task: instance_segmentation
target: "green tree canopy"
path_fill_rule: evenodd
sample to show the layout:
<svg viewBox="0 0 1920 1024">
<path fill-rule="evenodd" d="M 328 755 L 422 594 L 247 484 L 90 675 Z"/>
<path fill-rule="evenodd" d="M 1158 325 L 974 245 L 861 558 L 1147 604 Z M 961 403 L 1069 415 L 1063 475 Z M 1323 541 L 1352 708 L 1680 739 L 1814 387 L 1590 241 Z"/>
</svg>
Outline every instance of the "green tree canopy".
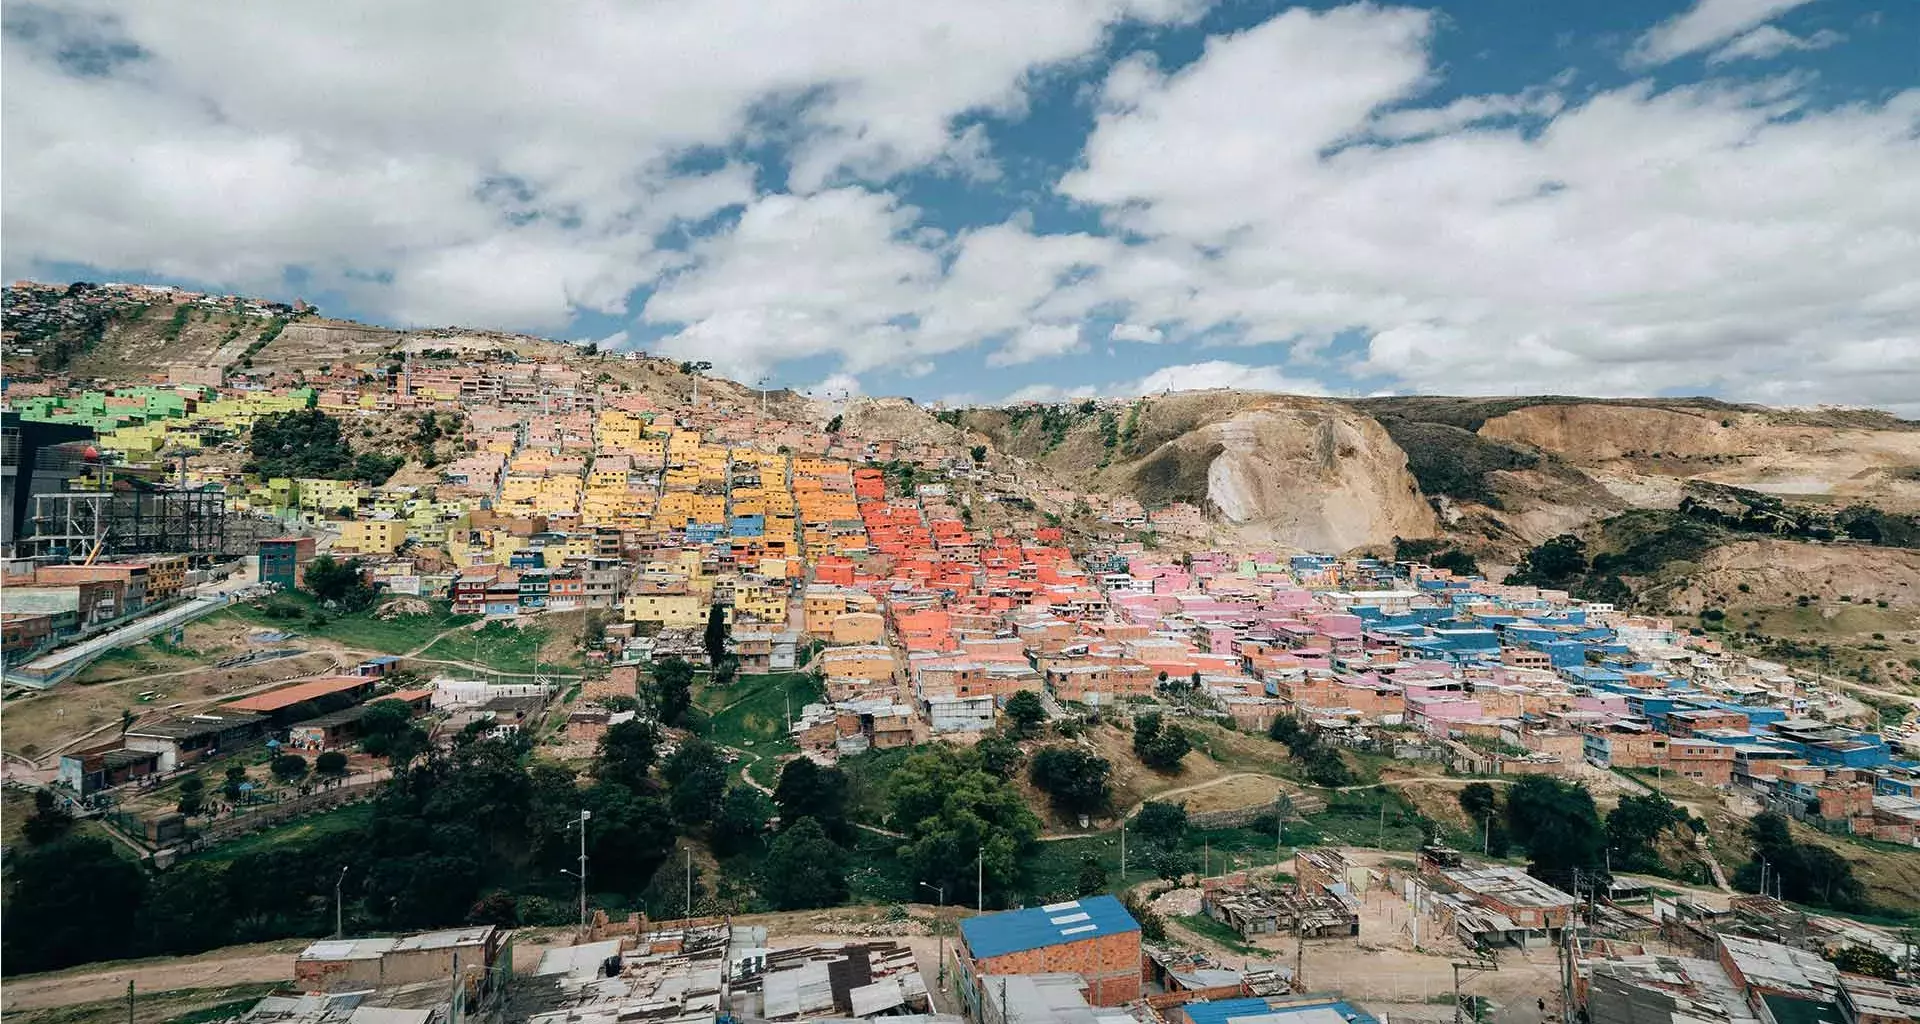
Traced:
<svg viewBox="0 0 1920 1024">
<path fill-rule="evenodd" d="M 640 719 L 631 719 L 609 727 L 600 739 L 596 765 L 596 777 L 605 782 L 618 784 L 640 793 L 650 788 L 648 774 L 656 759 L 659 737 L 657 728 L 650 722 Z"/>
<path fill-rule="evenodd" d="M 984 875 L 986 905 L 1008 905 L 1021 886 L 1023 857 L 1033 848 L 1040 824 L 1015 788 L 983 768 L 971 751 L 964 751 L 942 744 L 914 751 L 890 777 L 888 825 L 908 837 L 896 850 L 912 882 L 944 887 L 949 904 L 971 902 L 982 897 L 976 890 L 976 866 Z"/>
<path fill-rule="evenodd" d="M 713 822 L 711 837 L 716 853 L 722 856 L 730 856 L 750 849 L 765 833 L 776 812 L 776 807 L 768 797 L 752 787 L 742 784 L 727 790 Z"/>
<path fill-rule="evenodd" d="M 836 841 L 845 842 L 853 838 L 847 815 L 849 784 L 846 775 L 837 767 L 822 767 L 804 756 L 788 762 L 784 767 L 774 791 L 773 800 L 779 809 L 782 831 L 803 818 L 814 819 Z"/>
<path fill-rule="evenodd" d="M 676 821 L 690 827 L 704 826 L 714 821 L 727 787 L 727 764 L 720 750 L 706 740 L 694 737 L 681 744 L 661 765 L 661 774 L 669 789 L 669 802 Z"/>
<path fill-rule="evenodd" d="M 1574 868 L 1591 871 L 1604 865 L 1606 837 L 1589 790 L 1585 786 L 1545 775 L 1525 775 L 1509 789 L 1507 797 L 1507 819 L 1513 835 L 1528 851 L 1530 872 L 1548 881 L 1565 885 Z"/>
<path fill-rule="evenodd" d="M 829 838 L 820 823 L 811 818 L 801 818 L 783 831 L 772 844 L 761 868 L 760 893 L 777 910 L 794 910 L 838 905 L 847 899 L 848 888 L 845 852 Z"/>
<path fill-rule="evenodd" d="M 1159 713 L 1146 713 L 1136 717 L 1133 741 L 1133 750 L 1142 763 L 1156 770 L 1166 772 L 1179 771 L 1181 759 L 1191 750 L 1191 742 L 1183 729 L 1176 725 L 1164 724 Z"/>
<path fill-rule="evenodd" d="M 1033 691 L 1021 690 L 1011 695 L 1007 701 L 1005 712 L 1018 734 L 1022 736 L 1031 736 L 1035 734 L 1039 726 L 1047 720 L 1048 715 L 1040 696 Z"/>
<path fill-rule="evenodd" d="M 1188 826 L 1188 815 L 1184 804 L 1161 801 L 1147 801 L 1131 821 L 1131 828 L 1144 842 L 1165 847 L 1177 847 L 1184 839 Z"/>
<path fill-rule="evenodd" d="M 667 657 L 654 664 L 650 696 L 660 722 L 669 725 L 680 724 L 692 702 L 691 684 L 695 673 L 692 664 L 678 657 Z"/>
<path fill-rule="evenodd" d="M 1109 782 L 1111 767 L 1108 761 L 1079 746 L 1055 745 L 1042 748 L 1033 757 L 1030 772 L 1030 781 L 1049 796 L 1057 808 L 1065 812 L 1075 814 L 1089 814 L 1106 807 L 1110 794 Z"/>
<path fill-rule="evenodd" d="M 3 946 L 6 971 L 20 974 L 92 959 L 111 959 L 132 952 L 136 936 L 127 924 L 147 896 L 147 877 L 135 863 L 118 855 L 108 839 L 89 836 L 70 836 L 17 853 L 11 862 L 11 883 L 4 906 Z"/>
</svg>

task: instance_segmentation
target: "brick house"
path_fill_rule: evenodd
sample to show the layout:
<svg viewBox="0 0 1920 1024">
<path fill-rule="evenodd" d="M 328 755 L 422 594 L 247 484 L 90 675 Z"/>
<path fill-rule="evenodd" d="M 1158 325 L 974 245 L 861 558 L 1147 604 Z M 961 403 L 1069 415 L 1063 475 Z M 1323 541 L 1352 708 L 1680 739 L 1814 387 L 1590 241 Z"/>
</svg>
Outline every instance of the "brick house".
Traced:
<svg viewBox="0 0 1920 1024">
<path fill-rule="evenodd" d="M 1118 1006 L 1141 999 L 1143 972 L 1140 927 L 1115 897 L 1103 895 L 1072 901 L 978 916 L 962 921 L 956 955 L 964 999 L 979 1006 L 981 979 L 988 976 L 1038 974 L 1064 972 L 1079 975 L 1088 985 L 1088 1001 L 1097 1006 Z"/>
</svg>

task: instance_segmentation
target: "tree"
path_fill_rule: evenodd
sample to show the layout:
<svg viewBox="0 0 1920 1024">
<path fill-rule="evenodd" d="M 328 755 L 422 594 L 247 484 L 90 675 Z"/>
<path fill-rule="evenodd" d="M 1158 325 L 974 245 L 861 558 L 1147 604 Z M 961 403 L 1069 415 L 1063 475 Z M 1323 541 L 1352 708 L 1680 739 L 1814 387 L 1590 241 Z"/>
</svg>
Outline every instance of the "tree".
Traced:
<svg viewBox="0 0 1920 1024">
<path fill-rule="evenodd" d="M 317 409 L 306 409 L 262 416 L 254 422 L 249 439 L 250 471 L 269 477 L 344 479 L 353 469 L 353 456 L 338 420 Z"/>
<path fill-rule="evenodd" d="M 65 836 L 72 826 L 74 819 L 70 811 L 50 790 L 36 789 L 34 793 L 34 809 L 22 823 L 22 836 L 30 845 L 44 846 Z"/>
<path fill-rule="evenodd" d="M 1147 855 L 1157 877 L 1164 880 L 1176 882 L 1184 876 L 1193 872 L 1199 867 L 1197 860 L 1190 850 L 1176 847 L 1150 847 Z"/>
<path fill-rule="evenodd" d="M 845 901 L 848 894 L 845 852 L 829 839 L 823 825 L 811 818 L 802 818 L 786 828 L 773 842 L 762 866 L 760 888 L 761 894 L 777 911 L 833 906 Z"/>
<path fill-rule="evenodd" d="M 348 771 L 348 759 L 345 753 L 338 751 L 324 751 L 317 756 L 314 763 L 315 771 L 319 774 L 328 778 L 335 779 L 344 777 Z"/>
<path fill-rule="evenodd" d="M 1606 839 L 1591 793 L 1585 786 L 1544 775 L 1526 775 L 1509 788 L 1506 807 L 1508 823 L 1514 835 L 1528 851 L 1530 872 L 1551 882 L 1570 874 L 1574 869 L 1593 870 L 1603 865 Z"/>
<path fill-rule="evenodd" d="M 247 770 L 244 765 L 236 764 L 230 764 L 225 768 L 222 793 L 230 803 L 238 803 L 243 793 L 243 786 L 247 780 Z"/>
<path fill-rule="evenodd" d="M 1286 714 L 1276 715 L 1270 724 L 1268 732 L 1269 738 L 1288 746 L 1290 754 L 1296 754 L 1314 739 L 1297 718 Z"/>
<path fill-rule="evenodd" d="M 1077 897 L 1087 897 L 1105 892 L 1109 885 L 1109 872 L 1093 853 L 1084 853 L 1082 857 L 1075 888 Z"/>
<path fill-rule="evenodd" d="M 1615 854 L 1615 862 L 1625 870 L 1645 870 L 1659 867 L 1659 858 L 1652 845 L 1662 833 L 1685 825 L 1689 818 L 1688 813 L 1660 793 L 1624 795 L 1614 810 L 1606 816 L 1606 830 L 1609 847 Z"/>
<path fill-rule="evenodd" d="M 1747 827 L 1753 846 L 1753 859 L 1734 872 L 1733 887 L 1748 892 L 1760 892 L 1763 872 L 1767 889 L 1790 901 L 1851 911 L 1863 911 L 1872 908 L 1863 884 L 1854 876 L 1852 866 L 1845 858 L 1823 846 L 1798 843 L 1793 839 L 1788 818 L 1770 810 L 1754 817 Z"/>
<path fill-rule="evenodd" d="M 1072 814 L 1089 814 L 1104 808 L 1110 796 L 1109 782 L 1111 767 L 1108 761 L 1079 746 L 1057 745 L 1043 748 L 1033 756 L 1029 780 L 1049 796 L 1057 809 Z"/>
<path fill-rule="evenodd" d="M 716 603 L 710 606 L 703 636 L 703 643 L 710 665 L 717 669 L 727 657 L 729 637 L 729 629 L 724 606 Z"/>
<path fill-rule="evenodd" d="M 1827 958 L 1840 970 L 1848 973 L 1871 976 L 1891 981 L 1897 980 L 1897 965 L 1891 956 L 1869 946 L 1850 945 L 1844 948 L 1829 951 Z"/>
<path fill-rule="evenodd" d="M 675 857 L 662 863 L 645 886 L 641 898 L 649 915 L 657 919 L 689 918 L 708 896 L 704 872 L 697 867 L 690 868 L 681 858 Z"/>
<path fill-rule="evenodd" d="M 1023 862 L 1035 845 L 1040 823 L 1015 788 L 984 769 L 972 752 L 941 745 L 916 750 L 890 775 L 888 826 L 907 837 L 895 850 L 911 882 L 943 887 L 950 903 L 959 904 L 983 900 L 975 882 L 983 877 L 987 902 L 1008 903 L 1020 887 Z"/>
<path fill-rule="evenodd" d="M 766 795 L 747 785 L 736 785 L 727 790 L 712 824 L 711 837 L 716 853 L 722 856 L 729 856 L 749 849 L 765 832 L 776 811 L 774 804 Z"/>
<path fill-rule="evenodd" d="M 624 786 L 637 792 L 648 789 L 648 774 L 657 756 L 658 732 L 653 724 L 640 719 L 632 719 L 607 728 L 600 739 L 595 774 L 600 781 Z"/>
<path fill-rule="evenodd" d="M 773 801 L 778 806 L 782 832 L 803 818 L 814 819 L 833 838 L 843 842 L 851 838 L 851 829 L 847 819 L 848 783 L 846 775 L 837 767 L 823 767 L 802 756 L 788 762 L 783 769 L 773 795 Z"/>
<path fill-rule="evenodd" d="M 1048 714 L 1040 695 L 1030 690 L 1019 690 L 1009 697 L 1005 709 L 1007 717 L 1013 722 L 1016 731 L 1020 736 L 1029 737 L 1036 733 L 1039 726 L 1047 720 Z"/>
<path fill-rule="evenodd" d="M 286 753 L 274 757 L 270 767 L 275 778 L 282 783 L 291 783 L 305 776 L 308 771 L 308 762 L 300 754 Z"/>
<path fill-rule="evenodd" d="M 1142 938 L 1151 941 L 1157 942 L 1166 941 L 1166 932 L 1164 920 L 1138 892 L 1128 891 L 1122 895 L 1121 901 L 1130 916 L 1139 924 Z"/>
<path fill-rule="evenodd" d="M 491 925 L 504 928 L 511 928 L 520 924 L 518 903 L 513 894 L 505 889 L 495 889 L 475 903 L 467 915 L 467 923 L 478 925 Z"/>
<path fill-rule="evenodd" d="M 4 901 L 4 926 L 0 928 L 0 945 L 9 974 L 44 970 L 92 960 L 114 959 L 134 953 L 135 930 L 130 927 L 147 894 L 147 877 L 134 862 L 121 856 L 106 838 L 75 835 L 21 851 L 10 860 L 11 885 Z"/>
<path fill-rule="evenodd" d="M 359 610 L 371 604 L 376 592 L 365 583 L 363 562 L 356 558 L 341 562 L 328 555 L 320 555 L 307 565 L 304 576 L 305 588 L 322 602 L 333 602 L 349 611 Z"/>
<path fill-rule="evenodd" d="M 975 745 L 974 750 L 985 770 L 1002 779 L 1012 778 L 1024 760 L 1024 753 L 1012 738 L 996 730 L 985 735 Z"/>
<path fill-rule="evenodd" d="M 370 755 L 387 758 L 392 766 L 397 768 L 406 764 L 425 750 L 428 740 L 427 734 L 412 724 L 413 710 L 405 701 L 388 698 L 371 702 L 359 721 L 362 749 Z"/>
<path fill-rule="evenodd" d="M 1475 822 L 1483 821 L 1497 809 L 1497 795 L 1493 786 L 1485 782 L 1472 782 L 1462 788 L 1456 798 L 1460 807 Z"/>
<path fill-rule="evenodd" d="M 1305 759 L 1305 767 L 1308 780 L 1316 785 L 1324 787 L 1337 787 L 1351 785 L 1354 781 L 1354 777 L 1344 757 L 1335 749 L 1322 745 L 1316 745 L 1309 750 Z"/>
<path fill-rule="evenodd" d="M 835 414 L 827 423 L 825 429 L 828 434 L 837 434 L 842 430 L 843 424 L 843 416 L 839 414 Z"/>
<path fill-rule="evenodd" d="M 1175 725 L 1163 725 L 1161 717 L 1158 713 L 1146 713 L 1136 717 L 1133 744 L 1135 755 L 1147 766 L 1159 771 L 1178 771 L 1181 759 L 1191 750 L 1191 743 L 1184 731 Z"/>
<path fill-rule="evenodd" d="M 1509 585 L 1531 585 L 1547 587 L 1562 587 L 1572 582 L 1589 569 L 1585 543 L 1572 534 L 1562 534 L 1549 539 L 1523 555 L 1515 570 L 1503 581 Z"/>
<path fill-rule="evenodd" d="M 973 445 L 970 450 L 971 459 L 977 466 L 985 463 L 987 458 L 988 452 L 987 446 L 983 445 Z"/>
<path fill-rule="evenodd" d="M 1162 847 L 1177 847 L 1184 839 L 1188 826 L 1188 815 L 1184 804 L 1171 803 L 1162 801 L 1149 801 L 1143 804 L 1131 823 L 1132 830 L 1145 842 Z"/>
<path fill-rule="evenodd" d="M 678 657 L 667 657 L 656 663 L 653 672 L 651 699 L 659 720 L 666 725 L 680 724 L 692 702 L 691 688 L 694 672 L 692 664 Z"/>
<path fill-rule="evenodd" d="M 204 781 L 197 775 L 191 775 L 182 780 L 179 789 L 179 796 L 177 807 L 179 813 L 189 816 L 200 814 L 205 808 Z"/>
<path fill-rule="evenodd" d="M 662 762 L 661 774 L 669 788 L 669 801 L 675 820 L 688 827 L 705 825 L 714 821 L 727 787 L 727 764 L 719 750 L 707 741 L 696 737 L 685 742 Z"/>
</svg>

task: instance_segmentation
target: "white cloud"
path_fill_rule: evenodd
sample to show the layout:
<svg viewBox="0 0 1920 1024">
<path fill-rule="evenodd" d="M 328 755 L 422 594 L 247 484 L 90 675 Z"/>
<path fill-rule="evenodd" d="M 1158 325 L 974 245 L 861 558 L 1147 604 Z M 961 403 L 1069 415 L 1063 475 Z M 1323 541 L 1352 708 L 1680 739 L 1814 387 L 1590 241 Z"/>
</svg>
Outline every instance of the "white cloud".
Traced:
<svg viewBox="0 0 1920 1024">
<path fill-rule="evenodd" d="M 9 4 L 4 49 L 5 273 L 16 276 L 61 261 L 278 293 L 289 268 L 301 268 L 315 287 L 344 289 L 372 313 L 412 322 L 483 318 L 497 326 L 547 329 L 564 324 L 575 309 L 620 309 L 626 293 L 670 265 L 653 241 L 679 218 L 696 221 L 752 198 L 750 171 L 736 166 L 688 179 L 676 162 L 702 147 L 721 148 L 759 132 L 755 111 L 789 111 L 793 187 L 810 193 L 858 176 L 877 182 L 925 166 L 984 180 L 997 173 L 984 133 L 965 115 L 1022 109 L 1034 73 L 1093 51 L 1121 21 L 1175 22 L 1195 17 L 1201 5 L 1187 0 L 977 0 L 957 7 L 836 0 L 712 0 L 692 5 L 588 0 L 555 8 L 463 0 L 397 5 L 368 0 L 271 9 L 263 5 L 67 0 L 57 5 Z"/>
<path fill-rule="evenodd" d="M 1789 51 L 1819 50 L 1836 45 L 1845 38 L 1840 33 L 1823 29 L 1803 38 L 1771 25 L 1764 25 L 1739 36 L 1713 52 L 1708 58 L 1708 63 L 1716 65 L 1742 59 L 1767 60 Z"/>
<path fill-rule="evenodd" d="M 1657 25 L 1641 36 L 1627 56 L 1628 66 L 1645 67 L 1662 64 L 1686 55 L 1717 46 L 1770 21 L 1781 14 L 1810 2 L 1812 0 L 1697 0 L 1691 8 Z"/>
<path fill-rule="evenodd" d="M 1027 403 L 1055 403 L 1094 397 L 1097 393 L 1094 387 L 1085 385 L 1069 387 L 1051 384 L 1034 384 L 1025 386 L 1006 395 L 998 404 L 1008 405 Z"/>
<path fill-rule="evenodd" d="M 864 388 L 858 377 L 848 373 L 835 373 L 814 384 L 799 388 L 800 393 L 816 399 L 836 404 L 864 394 Z"/>
<path fill-rule="evenodd" d="M 1024 328 L 1012 337 L 998 350 L 987 357 L 987 364 L 994 367 L 1016 365 L 1054 357 L 1085 350 L 1079 324 L 1061 324 L 1037 323 Z"/>
<path fill-rule="evenodd" d="M 1869 104 L 1820 108 L 1805 77 L 1657 89 L 1647 82 L 1595 94 L 1525 130 L 1474 123 L 1443 108 L 1432 115 L 1434 134 L 1389 146 L 1351 141 L 1416 104 L 1431 78 L 1423 13 L 1361 6 L 1314 15 L 1294 10 L 1248 32 L 1211 42 L 1202 60 L 1170 76 L 1123 69 L 1125 98 L 1101 113 L 1084 162 L 1059 187 L 1143 239 L 1070 288 L 1086 305 L 1219 343 L 1292 343 L 1308 353 L 1353 332 L 1370 339 L 1362 359 L 1333 355 L 1336 367 L 1402 390 L 1448 393 L 1557 392 L 1647 394 L 1679 387 L 1755 399 L 1790 393 L 1796 401 L 1853 402 L 1920 411 L 1920 294 L 1908 269 L 1920 263 L 1920 89 Z M 1885 340 L 1875 373 L 1822 366 L 1820 353 L 1865 338 Z"/>
<path fill-rule="evenodd" d="M 1109 393 L 1120 395 L 1147 395 L 1167 392 L 1218 389 L 1231 389 L 1309 395 L 1327 395 L 1327 387 L 1316 381 L 1289 377 L 1282 368 L 1216 360 L 1160 368 L 1133 382 L 1113 386 Z"/>
<path fill-rule="evenodd" d="M 1153 326 L 1129 323 L 1115 324 L 1109 336 L 1116 341 L 1156 344 L 1165 340 L 1164 332 Z"/>
</svg>

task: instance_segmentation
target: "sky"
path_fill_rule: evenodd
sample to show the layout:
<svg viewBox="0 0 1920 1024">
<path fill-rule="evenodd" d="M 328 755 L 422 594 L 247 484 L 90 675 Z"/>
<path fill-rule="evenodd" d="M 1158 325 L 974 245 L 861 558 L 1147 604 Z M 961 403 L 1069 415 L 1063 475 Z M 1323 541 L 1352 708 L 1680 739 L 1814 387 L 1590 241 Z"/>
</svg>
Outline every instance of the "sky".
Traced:
<svg viewBox="0 0 1920 1024">
<path fill-rule="evenodd" d="M 1763 403 L 1872 405 L 1920 418 L 1920 5 L 1908 0 L 1463 0 L 1405 5 L 1185 0 L 785 0 L 330 2 L 6 0 L 0 69 L 0 271 L 9 279 L 159 282 L 318 304 L 326 314 L 397 326 L 484 326 L 714 363 L 716 373 L 833 398 L 865 393 L 971 405 L 1229 386 L 1310 394 L 1709 395 Z"/>
</svg>

